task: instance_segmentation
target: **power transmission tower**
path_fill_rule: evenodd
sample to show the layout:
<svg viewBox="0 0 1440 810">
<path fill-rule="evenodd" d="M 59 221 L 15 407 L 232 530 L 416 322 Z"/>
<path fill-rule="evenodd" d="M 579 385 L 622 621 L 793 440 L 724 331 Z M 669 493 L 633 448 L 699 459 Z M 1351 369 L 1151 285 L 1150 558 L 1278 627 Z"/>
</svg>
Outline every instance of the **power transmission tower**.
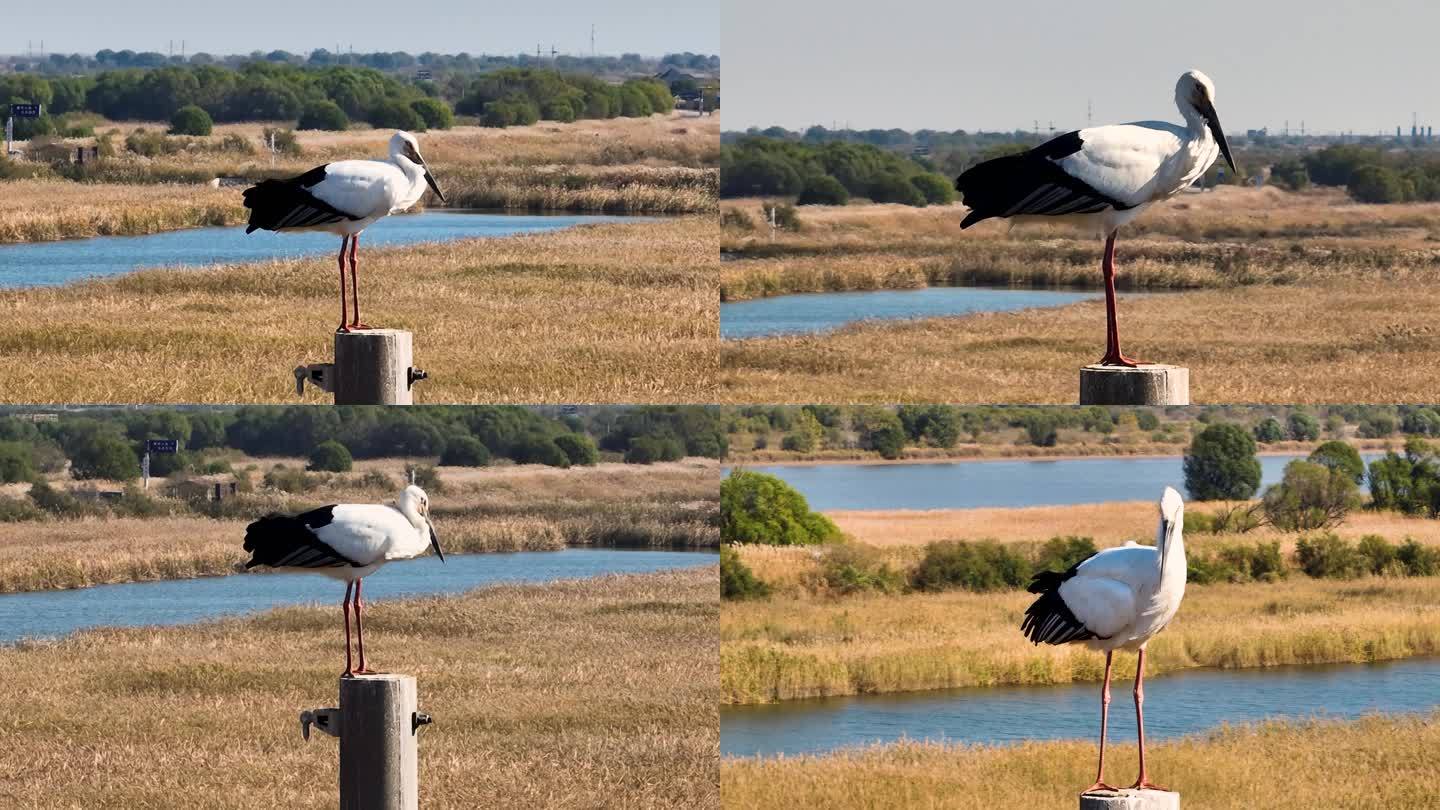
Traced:
<svg viewBox="0 0 1440 810">
<path fill-rule="evenodd" d="M 594 24 L 592 23 L 590 35 L 591 53 L 592 57 L 596 56 L 595 36 L 596 28 Z"/>
</svg>

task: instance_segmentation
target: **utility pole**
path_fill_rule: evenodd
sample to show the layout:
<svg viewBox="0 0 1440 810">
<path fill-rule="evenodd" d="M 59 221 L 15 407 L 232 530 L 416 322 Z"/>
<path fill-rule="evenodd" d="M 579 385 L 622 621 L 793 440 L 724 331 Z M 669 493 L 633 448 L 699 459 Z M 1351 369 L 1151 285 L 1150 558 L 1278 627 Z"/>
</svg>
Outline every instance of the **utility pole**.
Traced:
<svg viewBox="0 0 1440 810">
<path fill-rule="evenodd" d="M 590 35 L 591 53 L 592 58 L 596 56 L 595 35 L 596 29 L 595 24 L 592 23 Z"/>
<path fill-rule="evenodd" d="M 1087 99 L 1087 127 L 1093 126 L 1093 99 Z"/>
</svg>

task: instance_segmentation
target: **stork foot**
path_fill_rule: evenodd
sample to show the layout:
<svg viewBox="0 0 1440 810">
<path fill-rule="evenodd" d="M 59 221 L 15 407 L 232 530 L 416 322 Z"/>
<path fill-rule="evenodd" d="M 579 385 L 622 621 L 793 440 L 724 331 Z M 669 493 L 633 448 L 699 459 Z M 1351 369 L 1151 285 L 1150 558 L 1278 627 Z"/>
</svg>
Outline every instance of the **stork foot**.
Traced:
<svg viewBox="0 0 1440 810">
<path fill-rule="evenodd" d="M 1143 777 L 1134 784 L 1128 789 L 1133 790 L 1152 790 L 1164 792 L 1171 792 L 1167 788 L 1157 785 Z"/>
<path fill-rule="evenodd" d="M 336 330 L 336 333 L 341 334 L 346 334 L 352 331 L 351 327 L 345 324 L 341 324 Z"/>
<path fill-rule="evenodd" d="M 349 325 L 347 331 L 357 331 L 372 330 L 377 328 L 361 322 L 354 322 Z"/>
<path fill-rule="evenodd" d="M 371 675 L 378 674 L 376 671 L 366 668 L 355 669 L 352 675 Z"/>
<path fill-rule="evenodd" d="M 1100 792 L 1108 792 L 1117 793 L 1121 790 L 1104 782 L 1098 781 L 1081 792 L 1082 796 L 1088 794 Z"/>
<path fill-rule="evenodd" d="M 1111 352 L 1107 352 L 1097 365 L 1106 366 L 1117 366 L 1133 368 L 1146 364 L 1148 362 L 1135 358 L 1128 357 L 1117 350 Z"/>
<path fill-rule="evenodd" d="M 340 678 L 350 678 L 354 677 L 355 673 L 348 669 L 341 674 Z"/>
</svg>

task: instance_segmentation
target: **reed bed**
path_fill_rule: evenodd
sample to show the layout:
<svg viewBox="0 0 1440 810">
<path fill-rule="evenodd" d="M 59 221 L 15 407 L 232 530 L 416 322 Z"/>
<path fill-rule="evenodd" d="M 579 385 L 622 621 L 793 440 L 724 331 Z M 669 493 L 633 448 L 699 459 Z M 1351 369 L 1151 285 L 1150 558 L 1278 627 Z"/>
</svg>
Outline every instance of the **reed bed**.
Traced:
<svg viewBox="0 0 1440 810">
<path fill-rule="evenodd" d="M 1307 810 L 1318 807 L 1434 808 L 1440 795 L 1440 771 L 1432 753 L 1440 742 L 1440 712 L 1424 716 L 1371 716 L 1355 721 L 1313 720 L 1226 727 L 1213 732 L 1147 746 L 1152 777 L 1196 805 L 1219 810 Z M 1087 741 L 1059 741 L 988 747 L 909 742 L 847 750 L 823 756 L 726 759 L 721 764 L 721 788 L 724 807 L 824 807 L 834 809 L 1021 810 L 1074 804 L 1076 792 L 1093 781 L 1094 744 Z M 1135 745 L 1111 745 L 1107 751 L 1107 773 L 1112 783 L 1129 784 L 1137 771 Z"/>
<path fill-rule="evenodd" d="M 443 489 L 431 491 L 434 524 L 446 554 L 556 550 L 570 546 L 695 549 L 718 547 L 718 466 L 710 460 L 665 463 L 649 468 L 615 464 L 552 471 L 528 466 L 477 470 L 468 476 L 441 467 Z M 222 519 L 187 515 L 185 504 L 160 498 L 178 513 L 150 518 L 114 517 L 0 523 L 0 593 L 87 587 L 102 584 L 226 575 L 239 572 L 247 556 L 241 547 L 247 522 L 273 511 L 294 513 L 334 502 L 384 502 L 394 499 L 394 488 L 379 490 L 358 485 L 360 474 L 336 477 L 315 490 L 297 495 L 266 490 L 221 502 Z M 382 466 L 389 472 L 401 466 L 392 460 Z M 368 462 L 370 469 L 383 468 L 379 462 Z"/>
<path fill-rule="evenodd" d="M 645 809 L 718 807 L 719 749 L 714 643 L 718 606 L 717 570 L 704 569 L 481 589 L 456 597 L 375 602 L 367 608 L 367 656 L 379 669 L 417 676 L 423 708 L 437 721 L 420 735 L 420 801 L 426 808 L 620 806 Z M 327 606 L 283 608 L 252 617 L 178 627 L 92 630 L 54 641 L 0 648 L 0 674 L 15 705 L 27 708 L 0 718 L 0 804 L 16 807 L 135 807 L 158 808 L 315 807 L 334 803 L 337 780 L 336 742 L 324 736 L 302 743 L 294 719 L 300 707 L 330 705 L 343 659 L 338 608 Z"/>
<path fill-rule="evenodd" d="M 695 217 L 583 226 L 553 233 L 362 251 L 359 272 L 362 310 L 367 323 L 409 329 L 420 336 L 415 359 L 431 374 L 416 390 L 417 402 L 568 403 L 712 401 L 718 369 L 715 275 L 718 227 L 712 217 Z M 11 326 L 0 338 L 0 400 L 28 402 L 231 403 L 293 401 L 293 366 L 329 357 L 339 309 L 332 257 L 321 257 L 182 270 L 159 269 L 54 288 L 0 291 L 0 318 Z M 312 389 L 308 401 L 329 399 Z"/>
<path fill-rule="evenodd" d="M 236 225 L 245 222 L 248 214 L 236 190 L 193 185 L 82 184 L 60 180 L 22 180 L 0 183 L 0 243 L 35 242 L 85 237 L 148 234 L 195 227 Z"/>
<path fill-rule="evenodd" d="M 727 603 L 721 617 L 721 702 L 760 703 L 811 697 L 963 687 L 1099 681 L 1104 656 L 1078 647 L 1033 647 L 1018 630 L 1024 610 L 1035 597 L 1021 591 L 980 594 L 958 591 L 818 600 L 783 596 L 760 602 Z M 1193 667 L 1247 668 L 1297 664 L 1358 663 L 1440 654 L 1440 577 L 1330 581 L 1296 577 L 1267 585 L 1190 585 L 1178 617 L 1148 647 L 1147 674 L 1157 675 Z M 1134 670 L 1134 656 L 1126 652 L 1117 656 L 1118 671 Z"/>
</svg>

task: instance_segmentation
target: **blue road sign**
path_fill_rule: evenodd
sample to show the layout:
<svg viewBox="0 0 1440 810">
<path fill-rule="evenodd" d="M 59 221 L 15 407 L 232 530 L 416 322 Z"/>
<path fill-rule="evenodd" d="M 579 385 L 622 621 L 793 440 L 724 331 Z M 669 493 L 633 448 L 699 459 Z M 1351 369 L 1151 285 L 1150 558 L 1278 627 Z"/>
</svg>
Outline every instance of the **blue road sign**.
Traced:
<svg viewBox="0 0 1440 810">
<path fill-rule="evenodd" d="M 30 103 L 17 103 L 10 105 L 10 116 L 18 118 L 38 118 L 41 114 L 43 105 Z"/>
<path fill-rule="evenodd" d="M 174 439 L 151 439 L 146 441 L 146 450 L 150 453 L 167 453 L 172 454 L 178 452 L 178 441 Z"/>
</svg>

